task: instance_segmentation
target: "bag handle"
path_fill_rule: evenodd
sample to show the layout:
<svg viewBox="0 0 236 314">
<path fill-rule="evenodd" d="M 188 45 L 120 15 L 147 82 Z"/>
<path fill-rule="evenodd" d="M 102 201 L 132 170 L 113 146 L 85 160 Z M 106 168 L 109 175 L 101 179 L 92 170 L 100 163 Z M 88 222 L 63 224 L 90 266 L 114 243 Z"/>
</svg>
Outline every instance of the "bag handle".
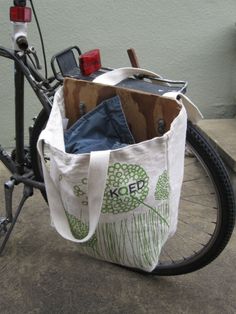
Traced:
<svg viewBox="0 0 236 314">
<path fill-rule="evenodd" d="M 175 100 L 181 100 L 182 103 L 185 108 L 187 113 L 188 119 L 190 121 L 194 124 L 196 124 L 201 120 L 204 118 L 201 112 L 198 108 L 185 94 L 173 92 L 167 92 L 169 93 L 165 93 L 163 96 L 174 99 Z"/>
<path fill-rule="evenodd" d="M 123 67 L 125 68 L 120 68 L 110 71 L 107 72 L 101 75 L 100 75 L 93 80 L 93 82 L 103 84 L 109 85 L 113 86 L 117 84 L 131 76 L 137 75 L 145 75 L 150 77 L 161 78 L 161 76 L 151 71 L 144 69 L 140 68 L 128 67 Z"/>
<path fill-rule="evenodd" d="M 119 83 L 123 80 L 133 75 L 147 75 L 153 77 L 159 78 L 162 77 L 155 73 L 141 68 L 126 67 L 124 68 L 119 68 L 105 73 L 99 76 L 92 81 L 94 82 L 113 86 Z M 171 98 L 172 99 L 177 100 L 181 99 L 184 106 L 187 112 L 188 118 L 193 124 L 197 124 L 199 121 L 203 119 L 203 115 L 202 114 L 198 108 L 188 97 L 183 94 L 179 92 L 168 92 L 163 95 L 163 97 Z"/>
<path fill-rule="evenodd" d="M 48 169 L 47 169 L 43 154 L 43 146 L 46 139 L 47 131 L 43 130 L 40 135 L 37 145 L 38 150 L 41 158 L 42 166 L 45 180 L 45 184 L 47 188 L 47 194 L 51 196 L 48 198 L 50 210 L 51 218 L 54 225 L 59 234 L 66 239 L 78 243 L 84 243 L 88 241 L 94 234 L 96 230 L 99 220 L 101 212 L 103 200 L 104 193 L 106 184 L 107 173 L 109 164 L 110 152 L 109 150 L 103 151 L 96 151 L 90 153 L 90 158 L 88 174 L 88 201 L 89 223 L 89 230 L 87 235 L 83 239 L 79 239 L 75 238 L 71 232 L 67 217 L 66 216 L 63 204 L 59 193 L 54 182 L 51 177 Z M 99 185 L 97 183 L 99 179 Z"/>
</svg>

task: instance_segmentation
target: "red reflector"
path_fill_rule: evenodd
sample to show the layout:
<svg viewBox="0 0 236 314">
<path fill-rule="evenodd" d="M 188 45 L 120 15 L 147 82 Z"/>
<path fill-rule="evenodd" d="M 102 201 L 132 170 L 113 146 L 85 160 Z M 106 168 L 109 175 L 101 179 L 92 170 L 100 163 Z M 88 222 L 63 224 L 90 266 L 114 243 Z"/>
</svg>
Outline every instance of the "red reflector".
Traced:
<svg viewBox="0 0 236 314">
<path fill-rule="evenodd" d="M 31 22 L 31 8 L 27 7 L 13 6 L 15 7 L 10 7 L 10 21 L 15 22 Z"/>
<path fill-rule="evenodd" d="M 95 49 L 90 51 L 89 51 L 81 55 L 80 54 L 79 60 L 80 68 L 83 75 L 89 75 L 95 72 L 101 68 L 101 64 L 100 53 L 99 49 Z"/>
</svg>

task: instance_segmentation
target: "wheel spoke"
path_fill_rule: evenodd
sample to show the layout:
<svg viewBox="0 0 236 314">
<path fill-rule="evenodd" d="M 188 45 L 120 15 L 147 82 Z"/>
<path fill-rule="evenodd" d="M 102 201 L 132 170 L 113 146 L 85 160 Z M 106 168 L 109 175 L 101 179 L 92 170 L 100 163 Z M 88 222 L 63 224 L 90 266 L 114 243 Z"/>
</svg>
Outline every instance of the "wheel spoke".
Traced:
<svg viewBox="0 0 236 314">
<path fill-rule="evenodd" d="M 175 273 L 184 273 L 184 271 L 179 269 L 187 267 L 195 261 L 199 260 L 204 253 L 207 252 L 217 234 L 216 230 L 218 225 L 219 212 L 221 208 L 218 202 L 217 192 L 215 186 L 207 169 L 202 160 L 198 155 L 193 147 L 190 147 L 191 156 L 186 155 L 185 162 L 185 172 L 182 187 L 178 223 L 176 232 L 172 238 L 168 239 L 166 244 L 162 250 L 159 266 L 161 275 L 163 270 L 168 270 L 172 274 L 171 270 Z"/>
</svg>

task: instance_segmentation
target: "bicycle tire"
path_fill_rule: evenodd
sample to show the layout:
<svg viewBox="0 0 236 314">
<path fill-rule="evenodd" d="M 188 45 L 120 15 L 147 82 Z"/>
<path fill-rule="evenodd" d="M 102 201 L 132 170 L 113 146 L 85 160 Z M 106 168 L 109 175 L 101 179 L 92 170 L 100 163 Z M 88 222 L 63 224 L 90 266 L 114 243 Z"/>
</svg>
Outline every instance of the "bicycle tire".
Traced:
<svg viewBox="0 0 236 314">
<path fill-rule="evenodd" d="M 211 145 L 196 127 L 190 123 L 188 123 L 186 139 L 187 146 L 191 153 L 190 154 L 194 160 L 193 165 L 197 170 L 197 174 L 200 176 L 195 183 L 193 178 L 189 180 L 184 178 L 181 196 L 181 200 L 186 201 L 186 192 L 189 188 L 190 184 L 195 184 L 194 188 L 196 188 L 200 180 L 204 180 L 209 179 L 210 188 L 208 197 L 215 197 L 218 206 L 211 205 L 213 207 L 203 205 L 201 211 L 202 217 L 199 216 L 198 225 L 205 224 L 207 217 L 209 211 L 214 211 L 217 217 L 211 222 L 212 232 L 204 244 L 200 243 L 200 249 L 197 251 L 191 247 L 189 255 L 176 258 L 172 256 L 168 252 L 168 260 L 161 256 L 158 266 L 150 274 L 162 276 L 178 275 L 193 272 L 205 266 L 214 260 L 223 250 L 227 244 L 232 234 L 235 222 L 235 207 L 233 191 L 227 171 L 221 159 L 218 154 Z M 37 180 L 43 181 L 42 172 L 36 146 L 37 141 L 41 130 L 45 127 L 48 117 L 46 112 L 42 109 L 36 120 L 31 135 L 31 149 L 32 167 Z M 173 242 L 175 246 L 178 241 L 178 232 L 186 222 L 181 222 L 181 215 L 190 213 L 190 209 L 183 209 L 180 205 L 179 220 L 176 234 L 166 243 Z M 189 232 L 189 237 L 196 236 L 192 233 L 195 231 L 197 237 L 199 237 L 199 230 L 196 231 L 193 225 L 193 231 Z M 179 242 L 190 240 L 185 232 L 185 239 Z M 194 213 L 194 225 L 196 221 L 195 212 Z M 46 201 L 46 193 L 42 193 Z M 211 233 L 207 230 L 202 233 Z M 190 176 L 193 176 L 190 170 Z M 192 219 L 191 214 L 189 219 Z M 187 167 L 185 164 L 185 171 Z"/>
<path fill-rule="evenodd" d="M 218 154 L 209 142 L 196 127 L 189 122 L 187 129 L 186 141 L 198 161 L 204 169 L 206 175 L 208 175 L 214 189 L 211 195 L 216 197 L 218 201 L 218 207 L 212 207 L 217 213 L 217 221 L 212 221 L 211 224 L 215 226 L 211 234 L 209 230 L 209 241 L 203 246 L 201 250 L 193 252 L 192 256 L 183 256 L 181 261 L 176 260 L 166 265 L 164 263 L 159 265 L 153 272 L 154 274 L 161 275 L 179 275 L 189 273 L 198 270 L 212 262 L 223 250 L 229 241 L 233 231 L 235 223 L 235 206 L 234 195 L 228 173 L 223 162 Z M 206 214 L 209 208 L 206 205 L 204 218 L 207 218 Z M 184 189 L 184 184 L 189 182 L 184 180 L 182 190 Z M 180 207 L 179 219 L 180 221 L 181 207 Z M 181 193 L 181 199 L 185 198 L 182 196 L 183 191 Z M 203 219 L 201 223 L 205 222 Z"/>
</svg>

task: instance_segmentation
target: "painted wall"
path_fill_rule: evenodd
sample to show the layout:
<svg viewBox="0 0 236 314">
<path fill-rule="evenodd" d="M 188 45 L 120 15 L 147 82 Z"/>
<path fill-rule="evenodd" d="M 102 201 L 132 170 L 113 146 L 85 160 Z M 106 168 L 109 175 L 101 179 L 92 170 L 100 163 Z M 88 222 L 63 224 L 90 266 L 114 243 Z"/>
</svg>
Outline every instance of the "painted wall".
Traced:
<svg viewBox="0 0 236 314">
<path fill-rule="evenodd" d="M 153 70 L 167 78 L 185 80 L 189 82 L 188 94 L 199 107 L 206 117 L 233 117 L 236 112 L 235 100 L 236 96 L 236 0 L 222 0 L 173 0 L 169 1 L 159 0 L 131 0 L 127 1 L 103 0 L 70 0 L 66 1 L 58 0 L 33 0 L 37 11 L 45 41 L 48 63 L 53 54 L 73 44 L 79 45 L 82 51 L 100 47 L 102 58 L 102 63 L 106 66 L 117 67 L 130 65 L 125 49 L 133 46 L 136 50 L 142 67 Z M 13 118 L 13 70 L 12 63 L 1 58 L 0 63 L 0 93 L 1 97 L 0 108 L 1 112 L 0 121 L 1 125 L 0 142 L 4 142 L 11 146 L 13 142 L 12 126 L 14 125 Z M 0 0 L 0 45 L 10 46 L 11 25 L 8 21 L 8 11 L 11 0 Z M 26 96 L 26 116 L 28 123 L 40 108 L 33 93 L 27 87 Z M 29 29 L 29 40 L 38 50 L 41 56 L 39 40 L 35 22 L 31 22 Z"/>
</svg>

